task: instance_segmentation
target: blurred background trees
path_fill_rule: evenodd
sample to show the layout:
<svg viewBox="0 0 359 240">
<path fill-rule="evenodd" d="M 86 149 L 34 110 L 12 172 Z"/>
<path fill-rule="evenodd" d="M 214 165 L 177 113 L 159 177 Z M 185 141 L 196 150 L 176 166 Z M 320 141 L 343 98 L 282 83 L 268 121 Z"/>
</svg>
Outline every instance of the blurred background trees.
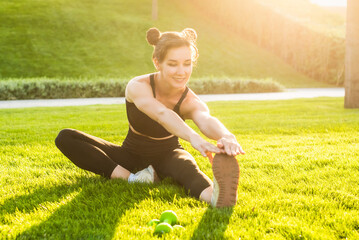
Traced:
<svg viewBox="0 0 359 240">
<path fill-rule="evenodd" d="M 359 0 L 348 0 L 347 13 L 347 23 L 346 46 L 346 61 L 345 59 L 346 67 L 345 92 L 345 108 L 359 108 Z"/>
</svg>

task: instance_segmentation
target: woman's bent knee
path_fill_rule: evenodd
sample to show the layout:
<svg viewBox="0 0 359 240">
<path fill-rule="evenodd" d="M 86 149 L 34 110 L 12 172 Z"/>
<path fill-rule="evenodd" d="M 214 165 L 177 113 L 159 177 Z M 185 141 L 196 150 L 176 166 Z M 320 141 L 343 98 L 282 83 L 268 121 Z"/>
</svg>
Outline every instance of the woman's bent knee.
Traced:
<svg viewBox="0 0 359 240">
<path fill-rule="evenodd" d="M 73 129 L 66 128 L 66 129 L 61 130 L 55 139 L 55 145 L 59 148 L 62 144 L 62 143 L 66 142 L 70 139 L 72 135 L 75 130 Z"/>
</svg>

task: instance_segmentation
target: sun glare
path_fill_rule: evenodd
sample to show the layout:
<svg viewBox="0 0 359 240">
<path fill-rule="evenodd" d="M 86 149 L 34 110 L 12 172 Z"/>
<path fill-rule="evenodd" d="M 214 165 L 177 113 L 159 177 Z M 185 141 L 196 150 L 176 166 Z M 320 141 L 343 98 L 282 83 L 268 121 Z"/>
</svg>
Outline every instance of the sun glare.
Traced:
<svg viewBox="0 0 359 240">
<path fill-rule="evenodd" d="M 322 6 L 339 6 L 346 7 L 347 5 L 347 0 L 309 0 L 312 2 L 310 3 L 316 4 Z"/>
</svg>

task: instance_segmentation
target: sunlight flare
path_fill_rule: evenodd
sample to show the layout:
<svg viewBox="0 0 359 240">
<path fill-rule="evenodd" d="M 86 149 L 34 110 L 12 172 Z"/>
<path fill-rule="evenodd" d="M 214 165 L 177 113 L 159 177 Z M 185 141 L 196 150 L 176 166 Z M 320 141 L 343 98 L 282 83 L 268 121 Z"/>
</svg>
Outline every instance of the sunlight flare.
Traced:
<svg viewBox="0 0 359 240">
<path fill-rule="evenodd" d="M 311 3 L 316 4 L 322 6 L 342 6 L 346 7 L 347 5 L 347 0 L 311 0 Z"/>
</svg>

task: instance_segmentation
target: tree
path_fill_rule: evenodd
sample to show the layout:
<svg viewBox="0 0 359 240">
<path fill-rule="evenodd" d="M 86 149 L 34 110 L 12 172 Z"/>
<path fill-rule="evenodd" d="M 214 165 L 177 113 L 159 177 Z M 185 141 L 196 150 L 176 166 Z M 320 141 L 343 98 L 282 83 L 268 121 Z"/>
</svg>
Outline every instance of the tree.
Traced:
<svg viewBox="0 0 359 240">
<path fill-rule="evenodd" d="M 345 108 L 359 108 L 359 0 L 347 0 L 347 20 L 346 46 L 345 69 Z"/>
</svg>

